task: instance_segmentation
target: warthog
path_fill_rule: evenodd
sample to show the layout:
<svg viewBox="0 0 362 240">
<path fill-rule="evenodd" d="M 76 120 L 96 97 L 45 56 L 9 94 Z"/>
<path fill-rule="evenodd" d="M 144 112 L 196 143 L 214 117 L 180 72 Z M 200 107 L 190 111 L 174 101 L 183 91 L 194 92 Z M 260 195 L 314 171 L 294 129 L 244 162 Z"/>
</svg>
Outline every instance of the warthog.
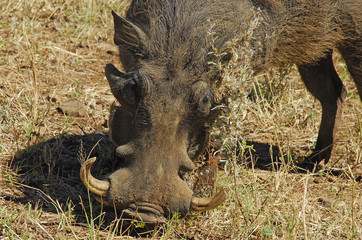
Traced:
<svg viewBox="0 0 362 240">
<path fill-rule="evenodd" d="M 229 40 L 241 36 L 253 16 L 253 9 L 259 9 L 263 21 L 252 32 L 250 47 L 254 53 L 251 59 L 251 64 L 256 73 L 270 67 L 288 64 L 297 64 L 301 77 L 307 88 L 321 103 L 323 114 L 316 147 L 309 159 L 312 163 L 329 160 L 332 148 L 335 123 L 346 91 L 332 64 L 332 51 L 337 48 L 341 53 L 356 84 L 360 96 L 362 96 L 362 34 L 362 2 L 357 0 L 162 0 L 134 0 L 129 7 L 126 18 L 121 17 L 113 12 L 115 30 L 114 41 L 119 48 L 121 61 L 126 73 L 119 71 L 111 64 L 107 64 L 105 71 L 112 91 L 119 104 L 112 107 L 110 121 L 111 138 L 117 146 L 116 153 L 123 160 L 122 167 L 103 180 L 96 179 L 89 173 L 95 158 L 86 161 L 81 167 L 81 176 L 84 183 L 91 191 L 103 197 L 103 201 L 116 207 L 131 216 L 140 218 L 147 222 L 158 222 L 176 212 L 183 216 L 192 211 L 204 211 L 215 207 L 223 201 L 226 195 L 222 191 L 210 198 L 196 198 L 183 179 L 184 172 L 192 170 L 194 166 L 193 162 L 204 150 L 208 131 L 207 122 L 215 116 L 215 93 L 218 75 L 207 62 L 215 60 L 216 54 L 209 54 L 214 49 L 222 49 Z"/>
</svg>

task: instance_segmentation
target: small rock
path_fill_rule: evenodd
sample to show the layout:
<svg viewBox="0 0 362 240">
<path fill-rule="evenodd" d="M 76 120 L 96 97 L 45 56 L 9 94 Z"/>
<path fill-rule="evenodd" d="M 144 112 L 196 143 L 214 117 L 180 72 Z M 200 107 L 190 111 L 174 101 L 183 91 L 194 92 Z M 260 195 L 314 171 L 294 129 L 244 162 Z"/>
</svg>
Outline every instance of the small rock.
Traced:
<svg viewBox="0 0 362 240">
<path fill-rule="evenodd" d="M 69 101 L 71 102 L 60 103 L 59 108 L 58 106 L 58 111 L 69 116 L 78 117 L 83 117 L 87 115 L 87 112 L 83 104 L 77 101 Z"/>
<path fill-rule="evenodd" d="M 326 175 L 327 180 L 330 182 L 335 182 L 339 179 L 338 178 L 332 175 Z"/>
<path fill-rule="evenodd" d="M 331 205 L 331 201 L 328 199 L 324 197 L 320 197 L 319 199 L 318 197 L 318 202 L 319 202 L 325 207 L 329 207 L 330 209 Z"/>
<path fill-rule="evenodd" d="M 323 182 L 323 179 L 322 178 L 318 176 L 319 177 L 314 177 L 313 180 L 313 182 L 318 184 Z"/>
</svg>

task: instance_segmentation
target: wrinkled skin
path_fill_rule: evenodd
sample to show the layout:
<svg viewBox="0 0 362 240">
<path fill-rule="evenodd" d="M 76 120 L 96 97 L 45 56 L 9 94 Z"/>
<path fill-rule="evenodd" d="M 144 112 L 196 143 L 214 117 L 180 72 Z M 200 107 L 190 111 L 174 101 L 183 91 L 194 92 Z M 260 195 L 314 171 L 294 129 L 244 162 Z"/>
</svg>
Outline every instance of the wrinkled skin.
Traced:
<svg viewBox="0 0 362 240">
<path fill-rule="evenodd" d="M 316 149 L 309 159 L 312 164 L 329 160 L 333 143 L 334 129 L 345 91 L 343 86 L 333 67 L 331 53 L 333 48 L 339 48 L 361 95 L 362 91 L 361 62 L 362 57 L 361 34 L 360 29 L 362 4 L 355 1 L 339 1 L 325 0 L 306 3 L 302 1 L 288 1 L 230 0 L 227 4 L 219 0 L 200 0 L 196 1 L 184 0 L 133 0 L 125 19 L 113 13 L 115 29 L 114 40 L 120 51 L 120 59 L 126 73 L 121 72 L 111 64 L 107 64 L 105 72 L 111 89 L 118 103 L 112 106 L 110 122 L 111 137 L 117 148 L 116 153 L 123 161 L 121 168 L 108 176 L 106 180 L 98 180 L 91 176 L 90 169 L 95 159 L 91 159 L 84 163 L 81 170 L 82 181 L 107 204 L 114 205 L 128 215 L 149 222 L 157 223 L 177 212 L 184 216 L 191 211 L 202 211 L 214 208 L 224 200 L 226 194 L 222 192 L 211 198 L 196 198 L 183 179 L 183 173 L 194 168 L 193 160 L 203 152 L 207 138 L 207 123 L 215 117 L 215 93 L 217 75 L 207 62 L 211 61 L 224 60 L 210 53 L 214 49 L 222 49 L 227 41 L 245 30 L 246 24 L 252 15 L 250 9 L 254 7 L 261 9 L 264 22 L 254 31 L 255 47 L 252 61 L 254 72 L 260 72 L 269 67 L 295 63 L 298 67 L 303 81 L 308 89 L 322 104 L 323 114 Z M 270 36 L 273 31 L 272 39 L 263 36 Z"/>
<path fill-rule="evenodd" d="M 158 203 L 156 205 L 167 206 L 164 210 L 167 216 L 170 212 L 180 212 L 183 216 L 189 211 L 192 193 L 182 178 L 182 172 L 189 171 L 195 168 L 191 158 L 196 156 L 206 139 L 206 134 L 202 120 L 210 114 L 212 103 L 212 93 L 208 86 L 202 82 L 195 82 L 191 86 L 176 80 L 156 85 L 150 85 L 151 92 L 143 97 L 137 105 L 137 107 L 127 111 L 127 107 L 115 107 L 111 122 L 112 128 L 111 136 L 116 145 L 132 144 L 135 151 L 131 154 L 118 153 L 118 155 L 125 158 L 127 162 L 127 167 L 120 169 L 110 176 L 112 188 L 109 193 L 123 208 L 136 201 Z M 191 143 L 195 139 L 194 132 L 199 133 L 196 146 Z M 109 74 L 111 66 L 107 66 L 107 78 L 113 78 Z M 203 91 L 203 95 L 196 95 L 197 99 L 191 98 L 199 91 Z M 152 82 L 159 82 L 154 78 Z M 178 76 L 182 78 L 186 76 Z"/>
<path fill-rule="evenodd" d="M 116 154 L 124 160 L 123 166 L 108 177 L 110 188 L 106 187 L 107 193 L 102 194 L 105 198 L 114 201 L 119 209 L 126 209 L 125 213 L 133 217 L 138 217 L 144 221 L 153 223 L 163 221 L 163 216 L 169 216 L 173 213 L 177 212 L 184 216 L 191 210 L 202 211 L 215 207 L 223 201 L 225 197 L 223 191 L 214 198 L 206 199 L 207 204 L 201 203 L 204 199 L 192 197 L 192 192 L 182 178 L 184 172 L 192 170 L 194 166 L 192 159 L 198 156 L 205 146 L 206 136 L 205 120 L 210 116 L 213 105 L 213 94 L 211 89 L 204 81 L 197 81 L 191 84 L 180 81 L 176 78 L 185 78 L 186 76 L 175 76 L 176 81 L 162 82 L 154 76 L 148 84 L 149 92 L 141 97 L 136 94 L 131 102 L 124 101 L 122 93 L 126 92 L 124 85 L 120 84 L 127 81 L 124 74 L 118 71 L 112 64 L 106 66 L 106 74 L 111 86 L 112 91 L 119 101 L 125 104 L 121 106 L 112 105 L 110 124 L 112 141 L 118 146 Z M 134 72 L 138 77 L 142 82 L 149 81 L 141 78 L 149 78 L 150 74 L 141 68 Z M 133 98 L 127 95 L 128 100 Z M 131 95 L 136 92 L 131 91 Z"/>
</svg>

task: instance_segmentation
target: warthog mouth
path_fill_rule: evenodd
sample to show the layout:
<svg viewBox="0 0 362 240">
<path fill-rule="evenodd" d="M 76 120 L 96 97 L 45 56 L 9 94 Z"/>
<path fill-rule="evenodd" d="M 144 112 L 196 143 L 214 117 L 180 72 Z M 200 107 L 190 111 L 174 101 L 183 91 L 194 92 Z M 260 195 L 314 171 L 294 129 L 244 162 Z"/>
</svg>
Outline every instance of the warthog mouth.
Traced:
<svg viewBox="0 0 362 240">
<path fill-rule="evenodd" d="M 140 202 L 131 203 L 127 206 L 122 208 L 123 218 L 129 218 L 139 220 L 148 223 L 156 224 L 161 223 L 166 221 L 166 217 L 171 215 L 176 209 L 167 209 L 167 207 L 147 202 L 140 201 Z M 80 172 L 80 176 L 82 181 L 87 188 L 92 192 L 103 198 L 99 199 L 95 198 L 102 203 L 109 204 L 108 200 L 104 201 L 103 199 L 107 199 L 110 186 L 110 182 L 106 180 L 99 180 L 92 176 L 91 171 L 91 166 L 95 163 L 96 157 L 89 159 L 83 163 Z M 197 212 L 210 210 L 215 208 L 219 205 L 225 200 L 226 196 L 225 192 L 222 190 L 215 195 L 207 198 L 201 198 L 194 196 L 190 196 L 188 211 L 191 212 Z"/>
</svg>

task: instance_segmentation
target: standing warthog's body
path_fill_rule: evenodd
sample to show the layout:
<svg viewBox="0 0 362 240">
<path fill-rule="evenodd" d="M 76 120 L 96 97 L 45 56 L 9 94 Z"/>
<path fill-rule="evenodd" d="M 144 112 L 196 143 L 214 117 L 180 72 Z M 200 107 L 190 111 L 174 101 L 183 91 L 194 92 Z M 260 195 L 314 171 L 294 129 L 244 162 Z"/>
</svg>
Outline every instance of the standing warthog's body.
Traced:
<svg viewBox="0 0 362 240">
<path fill-rule="evenodd" d="M 180 212 L 182 216 L 191 211 L 200 211 L 210 209 L 221 203 L 224 197 L 223 192 L 208 199 L 195 198 L 182 178 L 183 173 L 194 168 L 192 161 L 203 151 L 207 137 L 206 122 L 213 116 L 215 79 L 214 73 L 208 64 L 215 56 L 209 53 L 214 49 L 222 49 L 231 38 L 241 36 L 254 15 L 252 9 L 260 9 L 262 20 L 251 34 L 251 64 L 256 73 L 270 67 L 296 63 L 307 89 L 322 103 L 323 113 L 316 149 L 309 159 L 314 163 L 329 160 L 333 142 L 333 131 L 345 90 L 332 64 L 332 49 L 339 49 L 357 86 L 360 96 L 362 96 L 362 37 L 361 30 L 362 2 L 349 0 L 284 0 L 229 0 L 133 0 L 125 19 L 114 14 L 115 32 L 114 42 L 119 46 L 121 61 L 126 73 L 119 72 L 112 64 L 106 66 L 106 75 L 113 93 L 121 106 L 114 106 L 111 113 L 110 126 L 112 139 L 117 146 L 117 155 L 125 160 L 122 167 L 102 181 L 93 178 L 90 174 L 90 168 L 94 159 L 83 164 L 81 174 L 83 182 L 95 193 L 104 197 L 109 204 L 114 204 L 132 216 L 139 216 L 146 221 L 156 222 L 175 212 Z"/>
</svg>

